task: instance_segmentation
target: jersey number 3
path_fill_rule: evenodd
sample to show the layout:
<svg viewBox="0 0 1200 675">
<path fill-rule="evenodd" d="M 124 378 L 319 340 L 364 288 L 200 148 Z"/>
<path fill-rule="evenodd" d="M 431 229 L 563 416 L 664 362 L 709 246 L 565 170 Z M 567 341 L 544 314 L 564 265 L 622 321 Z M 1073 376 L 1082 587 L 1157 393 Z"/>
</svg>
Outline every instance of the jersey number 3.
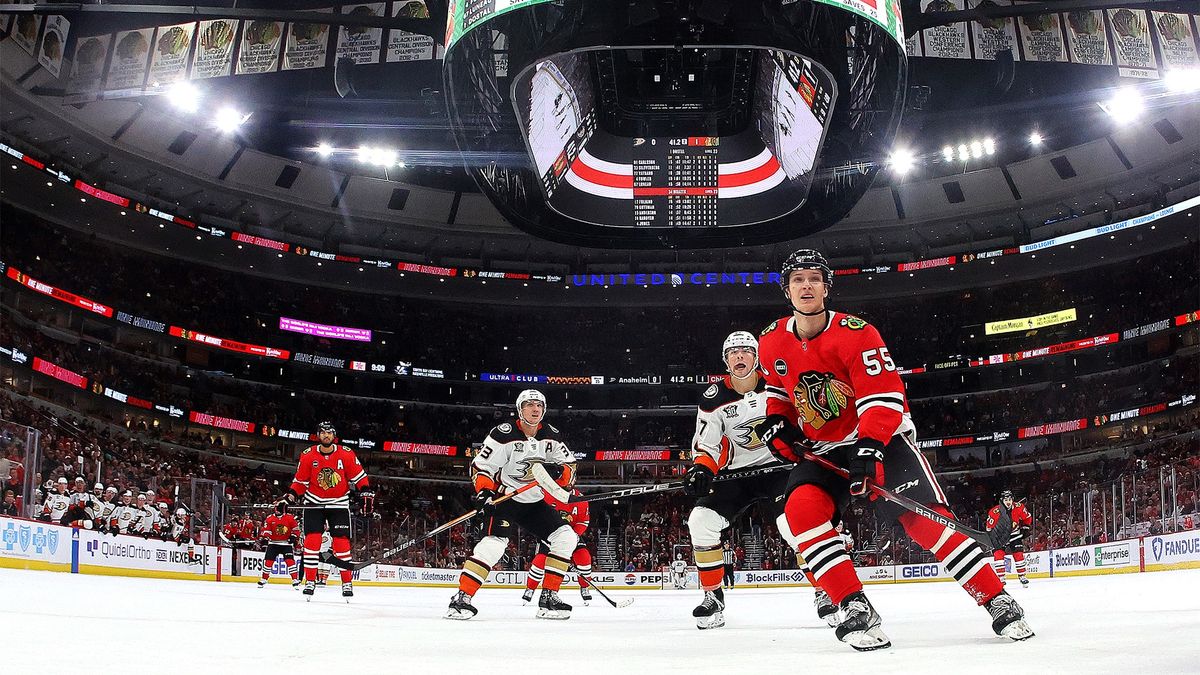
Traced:
<svg viewBox="0 0 1200 675">
<path fill-rule="evenodd" d="M 895 371 L 896 367 L 889 354 L 887 347 L 881 347 L 865 351 L 861 355 L 861 356 L 868 375 L 873 376 L 880 374 L 883 370 L 890 371 Z"/>
</svg>

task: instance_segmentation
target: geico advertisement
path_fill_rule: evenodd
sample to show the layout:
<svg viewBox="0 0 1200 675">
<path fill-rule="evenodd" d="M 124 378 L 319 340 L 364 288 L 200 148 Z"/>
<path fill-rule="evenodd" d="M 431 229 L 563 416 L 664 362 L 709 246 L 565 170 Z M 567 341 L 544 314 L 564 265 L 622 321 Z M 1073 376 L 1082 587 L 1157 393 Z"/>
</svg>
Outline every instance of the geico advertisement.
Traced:
<svg viewBox="0 0 1200 675">
<path fill-rule="evenodd" d="M 896 577 L 897 581 L 936 579 L 947 579 L 952 577 L 949 574 L 945 573 L 941 564 L 937 563 L 925 563 L 927 564 L 907 565 L 900 565 L 896 566 Z"/>
<path fill-rule="evenodd" d="M 80 531 L 79 563 L 83 565 L 92 565 L 161 571 L 167 571 L 199 574 L 214 574 L 216 570 L 217 556 L 215 548 L 198 545 L 192 546 L 145 539 L 123 535 L 115 537 L 88 531 Z"/>
<path fill-rule="evenodd" d="M 5 557 L 64 563 L 71 563 L 71 528 L 45 523 L 16 520 L 0 516 L 0 557 Z"/>
<path fill-rule="evenodd" d="M 1144 539 L 1145 553 L 1145 560 L 1148 565 L 1171 564 L 1186 562 L 1200 561 L 1200 530 L 1150 537 Z"/>
</svg>

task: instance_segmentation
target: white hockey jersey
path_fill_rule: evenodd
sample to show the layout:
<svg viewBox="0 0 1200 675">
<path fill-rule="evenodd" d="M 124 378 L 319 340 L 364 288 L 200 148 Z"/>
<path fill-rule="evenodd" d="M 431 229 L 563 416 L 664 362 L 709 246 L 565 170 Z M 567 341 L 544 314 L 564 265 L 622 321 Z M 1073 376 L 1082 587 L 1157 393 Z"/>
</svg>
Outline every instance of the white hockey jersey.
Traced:
<svg viewBox="0 0 1200 675">
<path fill-rule="evenodd" d="M 148 505 L 140 509 L 136 509 L 140 512 L 135 516 L 134 531 L 139 534 L 153 534 L 155 530 L 154 526 L 158 519 L 158 512 Z"/>
<path fill-rule="evenodd" d="M 123 534 L 131 533 L 131 529 L 142 512 L 136 505 L 117 504 L 110 518 L 110 527 Z"/>
<path fill-rule="evenodd" d="M 733 389 L 729 377 L 725 376 L 722 381 L 711 385 L 701 393 L 697 410 L 696 428 L 692 442 L 693 460 L 705 465 L 715 472 L 753 467 L 777 461 L 753 428 L 765 419 L 766 413 L 765 385 L 761 378 L 753 391 L 741 394 Z"/>
<path fill-rule="evenodd" d="M 103 523 L 107 525 L 117 505 L 112 502 L 107 500 L 100 499 L 94 501 L 92 512 L 92 516 L 97 523 Z"/>
<path fill-rule="evenodd" d="M 71 505 L 70 495 L 53 492 L 47 496 L 43 506 L 43 515 L 48 514 L 51 521 L 57 523 L 64 516 Z"/>
<path fill-rule="evenodd" d="M 537 463 L 565 465 L 564 470 L 574 476 L 575 456 L 561 440 L 559 431 L 552 425 L 542 422 L 533 436 L 528 436 L 516 424 L 507 422 L 496 426 L 488 434 L 479 453 L 472 461 L 472 478 L 480 474 L 487 476 L 498 486 L 502 486 L 509 492 L 536 481 L 531 470 Z M 544 500 L 543 488 L 535 487 L 514 497 L 514 502 L 533 503 Z"/>
</svg>

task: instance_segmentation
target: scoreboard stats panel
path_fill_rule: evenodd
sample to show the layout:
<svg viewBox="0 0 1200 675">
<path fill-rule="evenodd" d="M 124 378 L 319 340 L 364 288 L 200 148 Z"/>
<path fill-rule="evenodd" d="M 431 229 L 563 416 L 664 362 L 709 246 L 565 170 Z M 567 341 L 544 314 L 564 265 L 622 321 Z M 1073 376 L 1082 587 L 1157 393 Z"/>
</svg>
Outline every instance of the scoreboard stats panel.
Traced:
<svg viewBox="0 0 1200 675">
<path fill-rule="evenodd" d="M 710 227 L 718 225 L 718 176 L 720 137 L 686 137 L 665 139 L 637 138 L 633 140 L 632 170 L 633 184 L 633 225 L 639 227 Z"/>
</svg>

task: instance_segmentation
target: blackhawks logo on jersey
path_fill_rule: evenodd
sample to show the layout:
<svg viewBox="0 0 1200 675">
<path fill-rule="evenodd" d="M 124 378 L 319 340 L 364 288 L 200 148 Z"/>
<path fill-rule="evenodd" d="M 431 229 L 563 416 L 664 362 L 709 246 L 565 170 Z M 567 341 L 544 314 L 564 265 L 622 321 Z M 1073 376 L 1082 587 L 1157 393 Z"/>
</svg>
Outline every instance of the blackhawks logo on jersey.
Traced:
<svg viewBox="0 0 1200 675">
<path fill-rule="evenodd" d="M 867 322 L 855 316 L 847 315 L 840 320 L 840 325 L 851 330 L 862 330 L 867 324 Z"/>
<path fill-rule="evenodd" d="M 317 484 L 324 489 L 332 489 L 341 483 L 342 478 L 339 474 L 329 467 L 325 467 L 320 470 L 317 476 Z"/>
<path fill-rule="evenodd" d="M 839 416 L 846 409 L 849 397 L 853 396 L 853 390 L 849 385 L 835 378 L 832 373 L 821 373 L 809 370 L 801 375 L 793 392 L 795 406 L 802 421 L 818 430 L 828 421 Z"/>
</svg>

